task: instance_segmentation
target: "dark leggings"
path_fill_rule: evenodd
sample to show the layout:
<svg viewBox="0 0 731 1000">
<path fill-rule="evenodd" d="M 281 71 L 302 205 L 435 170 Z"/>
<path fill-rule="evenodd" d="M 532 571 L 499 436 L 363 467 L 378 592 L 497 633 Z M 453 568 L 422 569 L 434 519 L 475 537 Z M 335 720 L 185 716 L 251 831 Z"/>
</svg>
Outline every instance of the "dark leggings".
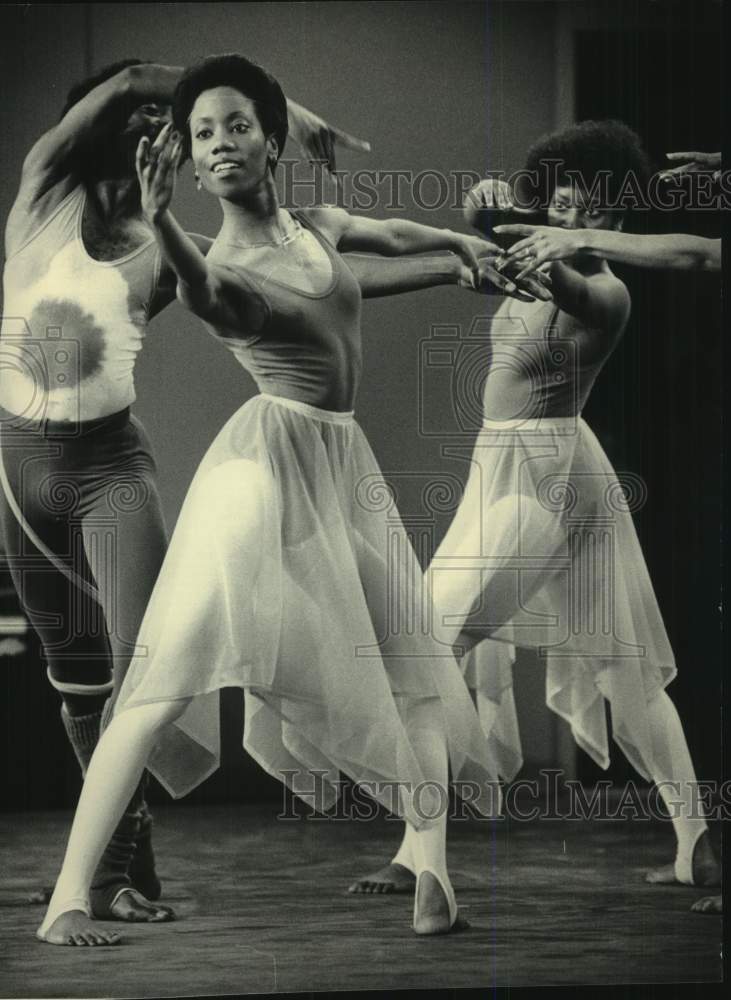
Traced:
<svg viewBox="0 0 731 1000">
<path fill-rule="evenodd" d="M 0 504 L 0 516 L 10 571 L 24 610 L 41 639 L 51 682 L 61 693 L 71 715 L 83 714 L 81 705 L 89 711 L 105 698 L 110 680 L 123 676 L 134 649 L 136 637 L 166 550 L 167 538 L 155 477 L 155 466 L 147 437 L 140 423 L 126 410 L 105 418 L 81 423 L 28 422 L 0 409 L 0 452 L 4 470 Z"/>
</svg>

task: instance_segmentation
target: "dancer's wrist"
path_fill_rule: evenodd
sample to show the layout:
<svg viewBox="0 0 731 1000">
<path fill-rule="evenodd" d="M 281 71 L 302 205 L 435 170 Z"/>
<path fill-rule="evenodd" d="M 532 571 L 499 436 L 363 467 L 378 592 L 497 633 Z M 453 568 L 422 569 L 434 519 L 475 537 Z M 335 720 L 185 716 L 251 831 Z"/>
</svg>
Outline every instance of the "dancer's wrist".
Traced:
<svg viewBox="0 0 731 1000">
<path fill-rule="evenodd" d="M 598 248 L 597 231 L 591 230 L 577 230 L 573 237 L 573 241 L 574 253 L 588 255 L 596 254 Z"/>
<path fill-rule="evenodd" d="M 164 207 L 154 206 L 143 211 L 146 220 L 151 227 L 155 229 L 162 230 L 165 228 L 166 216 L 170 217 L 168 205 Z"/>
<path fill-rule="evenodd" d="M 473 287 L 472 275 L 459 256 L 455 252 L 450 252 L 449 256 L 445 256 L 443 262 L 445 274 L 445 284 L 450 284 L 459 287 Z"/>
</svg>

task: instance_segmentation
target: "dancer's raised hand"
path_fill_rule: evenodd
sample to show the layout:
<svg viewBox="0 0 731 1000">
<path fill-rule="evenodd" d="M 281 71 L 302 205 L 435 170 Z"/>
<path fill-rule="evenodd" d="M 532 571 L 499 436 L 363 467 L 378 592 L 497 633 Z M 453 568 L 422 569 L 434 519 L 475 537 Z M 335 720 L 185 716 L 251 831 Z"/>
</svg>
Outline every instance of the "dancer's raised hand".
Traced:
<svg viewBox="0 0 731 1000">
<path fill-rule="evenodd" d="M 481 281 L 481 263 L 480 258 L 488 258 L 493 259 L 499 257 L 502 251 L 497 245 L 487 240 L 472 235 L 452 232 L 450 243 L 450 250 L 459 256 L 465 268 L 472 276 L 472 288 L 479 289 Z"/>
<path fill-rule="evenodd" d="M 461 273 L 458 283 L 460 287 L 467 288 L 482 294 L 503 294 L 522 301 L 535 301 L 535 298 L 550 299 L 551 294 L 538 278 L 527 278 L 518 285 L 513 279 L 513 275 L 497 270 L 496 263 L 498 258 L 494 255 L 478 258 L 479 272 L 476 282 L 472 272 L 463 262 L 461 266 Z"/>
<path fill-rule="evenodd" d="M 575 256 L 580 250 L 580 230 L 570 230 L 552 226 L 535 226 L 523 224 L 506 224 L 495 227 L 495 234 L 524 237 L 511 246 L 505 253 L 503 260 L 497 265 L 500 270 L 505 270 L 508 265 L 519 265 L 520 269 L 515 275 L 515 280 L 520 281 L 549 261 L 565 259 Z"/>
<path fill-rule="evenodd" d="M 172 123 L 168 123 L 160 132 L 152 144 L 146 135 L 140 139 L 136 154 L 136 168 L 141 190 L 141 205 L 143 213 L 150 224 L 155 225 L 171 203 L 174 190 L 177 170 L 182 150 L 182 137 L 173 132 Z"/>
<path fill-rule="evenodd" d="M 551 264 L 545 263 L 529 273 L 524 273 L 520 262 L 507 261 L 504 256 L 499 261 L 493 261 L 493 266 L 502 276 L 511 280 L 518 288 L 522 292 L 535 299 L 536 298 L 542 301 L 549 301 L 553 299 L 551 278 L 549 272 Z M 515 294 L 512 297 L 523 297 Z"/>
<path fill-rule="evenodd" d="M 513 192 L 510 185 L 505 181 L 494 178 L 486 178 L 470 189 L 465 199 L 465 212 L 470 205 L 475 209 L 485 209 L 493 211 L 508 211 L 514 208 Z"/>
<path fill-rule="evenodd" d="M 463 208 L 463 213 L 466 223 L 480 232 L 489 233 L 494 223 L 500 219 L 502 213 L 507 213 L 514 210 L 513 194 L 510 185 L 504 181 L 491 178 L 487 178 L 476 185 L 467 193 Z"/>
<path fill-rule="evenodd" d="M 336 169 L 335 147 L 361 152 L 370 152 L 370 143 L 330 125 L 320 117 L 292 100 L 288 100 L 289 132 L 304 154 L 313 162 L 322 162 L 332 174 Z"/>
<path fill-rule="evenodd" d="M 705 173 L 712 172 L 714 180 L 719 180 L 721 169 L 721 152 L 710 153 L 697 151 L 685 151 L 681 152 L 671 152 L 666 154 L 668 161 L 678 162 L 676 166 L 668 168 L 660 172 L 660 179 L 668 180 L 674 177 L 694 173 Z"/>
</svg>

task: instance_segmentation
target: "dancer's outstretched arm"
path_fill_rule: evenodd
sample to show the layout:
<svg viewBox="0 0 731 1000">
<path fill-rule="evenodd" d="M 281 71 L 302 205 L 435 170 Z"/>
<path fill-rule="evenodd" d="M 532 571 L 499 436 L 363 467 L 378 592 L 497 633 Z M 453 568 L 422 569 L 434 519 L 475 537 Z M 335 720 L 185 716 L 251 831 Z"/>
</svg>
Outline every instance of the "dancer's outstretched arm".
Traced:
<svg viewBox="0 0 731 1000">
<path fill-rule="evenodd" d="M 287 105 L 289 124 L 289 132 L 302 151 L 311 161 L 324 163 L 328 170 L 334 174 L 336 168 L 335 147 L 361 152 L 369 152 L 371 148 L 369 143 L 329 124 L 314 113 L 288 98 Z"/>
<path fill-rule="evenodd" d="M 120 119 L 125 120 L 134 108 L 149 102 L 169 104 L 182 68 L 153 64 L 144 64 L 124 69 L 96 87 L 72 106 L 59 122 L 36 141 L 26 156 L 23 165 L 19 190 L 8 218 L 6 230 L 6 253 L 10 254 L 21 245 L 78 183 L 78 169 L 86 155 L 120 128 Z"/>
<path fill-rule="evenodd" d="M 720 180 L 722 161 L 722 154 L 718 152 L 683 151 L 666 153 L 667 159 L 677 164 L 660 172 L 660 177 L 664 180 L 669 180 L 675 177 L 695 173 L 711 172 L 714 180 Z"/>
<path fill-rule="evenodd" d="M 475 288 L 480 283 L 478 257 L 498 256 L 501 251 L 496 245 L 482 238 L 399 219 L 377 220 L 351 215 L 343 209 L 333 207 L 309 208 L 308 213 L 319 228 L 325 231 L 340 252 L 366 251 L 389 257 L 438 251 L 449 251 L 457 255 L 471 273 Z"/>
<path fill-rule="evenodd" d="M 565 230 L 558 227 L 512 224 L 497 226 L 496 233 L 519 238 L 506 253 L 506 260 L 521 264 L 520 277 L 526 276 L 546 262 L 571 258 L 575 256 L 598 257 L 626 264 L 652 268 L 663 268 L 677 270 L 721 270 L 721 240 L 682 234 L 658 235 L 637 235 L 602 229 L 581 229 Z"/>
<path fill-rule="evenodd" d="M 483 294 L 504 294 L 526 301 L 534 301 L 536 297 L 550 299 L 550 292 L 541 281 L 530 277 L 518 286 L 511 276 L 502 273 L 493 266 L 494 256 L 480 257 L 480 281 L 476 289 L 472 282 L 472 274 L 459 258 L 451 254 L 433 257 L 421 256 L 407 256 L 387 259 L 350 253 L 344 257 L 358 281 L 364 298 L 381 297 L 446 285 L 472 289 Z"/>
<path fill-rule="evenodd" d="M 119 130 L 121 122 L 146 102 L 167 107 L 172 101 L 175 87 L 183 71 L 182 67 L 143 62 L 125 68 L 97 86 L 72 106 L 59 122 L 36 141 L 24 159 L 19 191 L 8 218 L 6 229 L 6 255 L 13 253 L 78 182 L 78 165 L 100 143 Z M 329 170 L 335 171 L 335 151 L 337 147 L 359 151 L 370 151 L 370 144 L 328 124 L 324 119 L 294 101 L 287 99 L 290 133 L 305 155 L 312 160 L 323 162 Z"/>
<path fill-rule="evenodd" d="M 145 63 L 127 67 L 97 86 L 71 107 L 56 125 L 39 138 L 24 159 L 23 174 L 45 172 L 49 179 L 73 171 L 79 153 L 88 153 L 98 142 L 119 131 L 121 120 L 146 101 L 170 105 L 176 85 L 183 68 Z"/>
<path fill-rule="evenodd" d="M 493 290 L 530 299 L 532 294 L 543 298 L 551 296 L 537 280 L 530 279 L 522 293 L 508 275 L 503 275 L 492 266 L 499 248 L 479 238 L 404 221 L 375 221 L 350 216 L 341 209 L 325 208 L 309 210 L 320 226 L 326 229 L 340 249 L 367 250 L 390 256 L 436 250 L 450 250 L 457 256 L 403 261 L 401 269 L 372 258 L 360 257 L 355 265 L 365 294 L 382 295 L 447 283 L 458 284 L 484 292 Z M 260 302 L 238 288 L 234 310 L 230 287 L 224 295 L 220 269 L 209 267 L 200 248 L 201 239 L 193 239 L 183 231 L 169 210 L 181 151 L 181 143 L 170 141 L 172 126 L 165 126 L 153 144 L 144 136 L 138 147 L 137 166 L 143 212 L 158 239 L 166 262 L 177 278 L 177 298 L 200 317 L 223 327 L 255 331 L 264 317 Z"/>
<path fill-rule="evenodd" d="M 183 71 L 183 67 L 143 63 L 125 68 L 96 87 L 74 105 L 57 124 L 38 140 L 27 155 L 24 165 L 24 174 L 43 171 L 52 176 L 67 173 L 76 155 L 112 132 L 118 131 L 121 117 L 148 101 L 169 105 L 172 101 L 175 88 Z M 324 160 L 331 171 L 335 169 L 334 149 L 338 145 L 351 150 L 370 151 L 370 144 L 328 124 L 324 119 L 289 98 L 287 104 L 291 135 L 306 155 L 313 159 Z"/>
<path fill-rule="evenodd" d="M 394 259 L 386 259 L 376 256 L 350 253 L 345 256 L 345 261 L 360 285 L 363 298 L 371 298 L 382 297 L 444 285 L 460 285 L 462 276 L 462 263 L 452 255 L 428 257 L 405 257 Z"/>
</svg>

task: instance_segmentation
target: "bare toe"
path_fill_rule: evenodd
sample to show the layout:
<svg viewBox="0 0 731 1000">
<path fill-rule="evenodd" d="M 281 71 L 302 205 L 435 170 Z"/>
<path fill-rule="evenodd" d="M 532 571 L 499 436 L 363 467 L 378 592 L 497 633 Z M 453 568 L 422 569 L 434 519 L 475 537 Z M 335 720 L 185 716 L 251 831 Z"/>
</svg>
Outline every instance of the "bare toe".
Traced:
<svg viewBox="0 0 731 1000">
<path fill-rule="evenodd" d="M 368 894 L 413 893 L 415 884 L 415 876 L 410 870 L 399 864 L 390 863 L 376 872 L 363 877 L 352 883 L 348 891 L 351 893 Z"/>
<path fill-rule="evenodd" d="M 112 945 L 118 943 L 120 939 L 119 935 L 113 932 L 95 931 L 93 935 L 93 944 L 102 946 L 107 945 Z"/>
<path fill-rule="evenodd" d="M 46 932 L 39 929 L 36 936 L 41 940 L 52 945 L 87 947 L 95 945 L 110 945 L 119 943 L 119 935 L 99 930 L 95 925 L 94 921 L 81 910 L 71 910 L 60 914 Z"/>
<path fill-rule="evenodd" d="M 691 911 L 706 914 L 721 914 L 723 911 L 721 894 L 702 898 L 698 900 L 691 906 Z"/>
</svg>

